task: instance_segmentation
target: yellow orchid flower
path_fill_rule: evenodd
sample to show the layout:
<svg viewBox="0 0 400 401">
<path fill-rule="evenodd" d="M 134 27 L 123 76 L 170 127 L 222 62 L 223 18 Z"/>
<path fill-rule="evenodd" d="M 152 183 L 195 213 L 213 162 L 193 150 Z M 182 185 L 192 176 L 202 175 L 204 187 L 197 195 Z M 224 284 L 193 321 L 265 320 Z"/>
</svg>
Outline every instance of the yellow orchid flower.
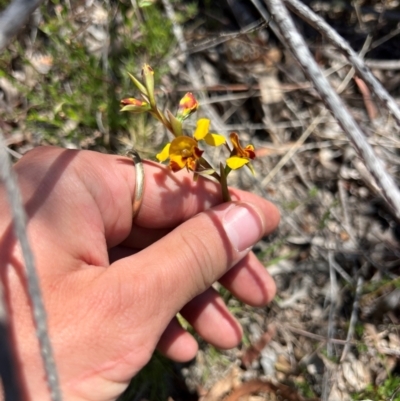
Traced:
<svg viewBox="0 0 400 401">
<path fill-rule="evenodd" d="M 196 131 L 195 129 L 194 137 L 197 141 L 204 140 L 208 145 L 213 146 L 219 146 L 225 144 L 226 142 L 225 138 L 221 135 L 213 133 L 209 133 L 210 121 L 209 119 L 203 118 L 197 121 Z"/>
<path fill-rule="evenodd" d="M 166 161 L 169 157 L 169 151 L 171 143 L 167 143 L 160 153 L 157 154 L 156 157 L 160 162 L 162 162 Z"/>
<path fill-rule="evenodd" d="M 198 148 L 198 141 L 203 140 L 209 145 L 214 146 L 220 146 L 226 142 L 223 136 L 216 134 L 210 134 L 209 132 L 210 120 L 204 118 L 198 120 L 196 129 L 193 138 L 186 136 L 178 136 L 165 146 L 161 152 L 156 155 L 156 158 L 161 162 L 170 159 L 169 167 L 175 172 L 185 167 L 189 170 L 197 171 L 198 162 L 204 152 Z"/>
<path fill-rule="evenodd" d="M 197 171 L 198 162 L 204 152 L 197 147 L 197 141 L 191 137 L 185 136 L 179 136 L 172 140 L 172 142 L 166 145 L 160 153 L 156 155 L 157 159 L 162 162 L 170 158 L 169 166 L 173 172 L 177 172 L 185 167 L 189 170 L 193 171 Z"/>
<path fill-rule="evenodd" d="M 240 143 L 239 138 L 237 133 L 232 132 L 230 135 L 230 139 L 233 146 L 233 151 L 232 149 L 231 156 L 226 160 L 227 166 L 233 170 L 239 169 L 247 164 L 254 176 L 255 173 L 252 166 L 249 162 L 256 158 L 254 146 L 250 144 L 243 148 Z"/>
</svg>

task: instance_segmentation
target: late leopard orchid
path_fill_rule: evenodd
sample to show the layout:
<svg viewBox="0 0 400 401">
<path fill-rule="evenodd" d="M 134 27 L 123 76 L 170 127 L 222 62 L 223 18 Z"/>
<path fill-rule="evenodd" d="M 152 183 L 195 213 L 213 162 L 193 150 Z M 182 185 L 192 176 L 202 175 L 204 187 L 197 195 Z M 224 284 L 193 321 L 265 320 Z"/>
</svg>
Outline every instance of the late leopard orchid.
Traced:
<svg viewBox="0 0 400 401">
<path fill-rule="evenodd" d="M 204 140 L 209 146 L 219 146 L 225 144 L 225 139 L 222 135 L 209 133 L 210 120 L 204 118 L 198 120 L 196 129 L 194 133 L 193 138 L 188 136 L 179 136 L 175 138 L 163 148 L 163 150 L 155 157 L 161 162 L 170 159 L 169 166 L 173 172 L 178 171 L 185 167 L 189 170 L 196 172 L 210 171 L 210 165 L 202 157 L 203 151 L 198 146 L 198 142 Z"/>
<path fill-rule="evenodd" d="M 256 156 L 255 154 L 255 150 L 254 146 L 250 144 L 243 148 L 240 143 L 240 141 L 237 133 L 233 132 L 230 135 L 230 140 L 233 146 L 230 157 L 226 160 L 227 166 L 232 170 L 237 170 L 245 165 L 249 168 L 253 175 L 255 175 L 254 169 L 249 160 L 254 160 Z"/>
<path fill-rule="evenodd" d="M 162 151 L 155 157 L 161 162 L 170 159 L 169 166 L 173 172 L 177 172 L 185 167 L 194 172 L 198 171 L 201 158 L 203 151 L 199 149 L 197 141 L 190 137 L 186 136 L 179 136 L 166 145 Z"/>
<path fill-rule="evenodd" d="M 197 120 L 197 124 L 196 129 L 194 133 L 194 138 L 198 141 L 204 140 L 208 145 L 213 146 L 219 146 L 225 144 L 226 142 L 225 138 L 221 135 L 209 132 L 210 122 L 210 120 L 205 118 L 204 118 Z"/>
<path fill-rule="evenodd" d="M 145 64 L 142 69 L 142 82 L 129 74 L 132 81 L 140 93 L 143 100 L 128 98 L 121 101 L 122 111 L 137 113 L 148 112 L 163 124 L 174 137 L 156 157 L 161 163 L 169 159 L 169 167 L 173 172 L 177 172 L 185 168 L 194 173 L 195 180 L 201 175 L 211 176 L 220 183 L 223 201 L 231 201 L 227 182 L 227 178 L 230 172 L 246 165 L 254 175 L 254 169 L 250 162 L 255 158 L 255 150 L 253 145 L 242 146 L 239 140 L 239 136 L 234 132 L 230 134 L 231 147 L 222 135 L 210 133 L 210 119 L 202 118 L 197 121 L 193 136 L 184 134 L 183 123 L 188 117 L 198 109 L 198 103 L 194 95 L 190 92 L 186 93 L 179 102 L 177 113 L 173 114 L 168 110 L 164 112 L 157 107 L 154 89 L 154 71 L 149 65 Z M 224 144 L 230 154 L 225 163 L 221 162 L 219 168 L 215 169 L 203 156 L 204 150 L 200 148 L 199 144 L 216 147 Z"/>
</svg>

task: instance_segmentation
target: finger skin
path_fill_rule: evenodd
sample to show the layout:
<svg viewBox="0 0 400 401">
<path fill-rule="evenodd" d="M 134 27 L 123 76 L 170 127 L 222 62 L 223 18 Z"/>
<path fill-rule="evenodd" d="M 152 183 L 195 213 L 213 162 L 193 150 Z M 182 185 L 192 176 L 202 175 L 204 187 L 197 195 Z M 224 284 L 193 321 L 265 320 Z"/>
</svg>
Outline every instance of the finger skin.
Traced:
<svg viewBox="0 0 400 401">
<path fill-rule="evenodd" d="M 180 312 L 194 328 L 203 339 L 218 348 L 226 349 L 237 345 L 241 338 L 241 330 L 239 324 L 226 308 L 222 300 L 215 291 L 211 288 L 198 296 L 184 306 Z M 233 295 L 243 302 L 253 306 L 264 306 L 272 300 L 276 291 L 275 283 L 264 267 L 251 251 L 219 280 Z M 192 359 L 193 355 L 182 354 L 187 347 L 188 341 L 177 321 L 173 320 L 176 329 L 171 331 L 168 327 L 162 337 L 168 339 L 167 345 L 160 340 L 157 348 L 166 356 L 181 362 Z M 135 254 L 130 248 L 118 249 L 118 256 L 115 260 Z M 190 340 L 194 341 L 191 335 Z"/>
<path fill-rule="evenodd" d="M 157 345 L 157 350 L 161 352 L 165 356 L 177 362 L 187 362 L 194 358 L 198 350 L 198 344 L 191 334 L 190 334 L 181 327 L 176 317 L 174 317 L 171 321 L 162 335 Z"/>
<path fill-rule="evenodd" d="M 243 302 L 250 305 L 259 307 L 267 304 L 272 301 L 276 293 L 276 286 L 274 281 L 264 266 L 251 251 L 247 256 L 237 263 L 233 268 L 220 278 L 219 282 L 233 294 L 237 298 Z"/>
<path fill-rule="evenodd" d="M 220 187 L 207 179 L 194 183 L 191 176 L 184 171 L 174 174 L 164 167 L 150 162 L 145 163 L 146 183 L 142 208 L 133 224 L 131 217 L 135 183 L 135 171 L 131 159 L 85 151 L 73 151 L 49 147 L 36 149 L 20 160 L 15 167 L 28 215 L 28 233 L 39 273 L 52 341 L 63 390 L 69 400 L 103 401 L 115 398 L 123 391 L 130 379 L 149 359 L 156 346 L 168 337 L 177 339 L 163 349 L 179 359 L 189 356 L 194 346 L 171 322 L 178 311 L 204 292 L 218 279 L 239 263 L 249 250 L 237 251 L 228 239 L 223 224 L 228 208 L 239 204 L 248 208 L 259 220 L 257 239 L 271 232 L 279 223 L 279 213 L 272 204 L 254 195 L 232 189 L 232 196 L 239 202 L 221 205 Z M 9 211 L 3 189 L 0 199 L 0 242 L 1 264 L 18 358 L 25 363 L 20 367 L 32 399 L 47 399 L 47 391 L 25 286 L 23 258 L 12 234 Z M 152 237 L 141 244 L 142 250 L 110 263 L 109 249 L 117 246 L 134 234 L 136 227 L 152 231 Z M 194 320 L 204 320 L 199 329 L 215 319 L 216 314 L 207 314 L 209 299 L 202 303 L 198 301 L 187 307 L 188 316 L 197 316 Z M 233 277 L 229 284 L 239 295 L 242 290 Z M 175 347 L 187 345 L 187 350 L 181 352 Z M 215 335 L 205 333 L 213 342 Z"/>
<path fill-rule="evenodd" d="M 127 283 L 131 282 L 129 278 L 131 274 L 136 275 L 135 269 L 128 269 L 134 262 L 140 260 L 140 264 L 145 267 L 149 275 L 144 275 L 143 280 L 152 280 L 151 284 L 157 287 L 157 300 L 161 296 L 164 300 L 164 307 L 176 313 L 189 301 L 206 290 L 214 282 L 224 275 L 228 270 L 242 259 L 250 251 L 247 249 L 241 252 L 236 251 L 232 246 L 223 227 L 222 220 L 233 206 L 229 204 L 222 204 L 199 214 L 183 223 L 156 243 L 150 246 L 133 256 L 122 259 L 114 263 L 113 269 L 106 270 L 111 276 L 107 279 L 112 282 L 114 273 L 119 278 L 121 274 L 125 274 Z M 258 239 L 267 234 L 266 220 L 265 211 L 249 204 L 245 205 L 258 221 Z M 152 282 L 157 278 L 163 281 L 156 285 Z M 176 288 L 182 289 L 177 293 Z M 173 298 L 169 294 L 174 294 Z"/>
<path fill-rule="evenodd" d="M 25 197 L 29 199 L 27 206 L 31 210 L 31 214 L 43 206 L 44 200 L 52 205 L 55 190 L 61 186 L 66 187 L 72 195 L 79 190 L 75 176 L 84 184 L 99 208 L 104 225 L 104 232 L 109 247 L 120 243 L 127 238 L 132 228 L 130 217 L 135 185 L 135 170 L 132 160 L 125 157 L 101 154 L 96 152 L 67 150 L 53 147 L 39 147 L 31 151 L 16 164 L 16 172 L 23 171 L 19 178 Z M 221 203 L 220 184 L 201 178 L 195 183 L 191 174 L 184 170 L 174 173 L 164 166 L 145 160 L 145 185 L 142 205 L 134 224 L 144 228 L 166 229 L 175 227 L 184 221 L 202 211 Z M 279 225 L 279 212 L 275 205 L 251 193 L 235 189 L 230 189 L 232 199 L 251 202 L 268 210 L 267 231 L 271 232 Z M 68 204 L 74 199 L 71 195 L 63 199 L 56 198 L 60 209 L 68 209 Z"/>
<path fill-rule="evenodd" d="M 242 337 L 242 330 L 240 325 L 230 312 L 221 297 L 212 287 L 205 291 L 186 304 L 181 311 L 182 316 L 188 321 L 204 340 L 221 349 L 229 349 L 238 345 Z"/>
</svg>

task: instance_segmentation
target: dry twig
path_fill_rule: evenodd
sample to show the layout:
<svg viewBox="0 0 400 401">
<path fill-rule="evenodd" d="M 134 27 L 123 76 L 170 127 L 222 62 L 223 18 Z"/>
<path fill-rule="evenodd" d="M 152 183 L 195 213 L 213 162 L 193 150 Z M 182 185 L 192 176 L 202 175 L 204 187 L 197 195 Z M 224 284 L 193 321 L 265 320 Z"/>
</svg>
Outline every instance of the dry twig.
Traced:
<svg viewBox="0 0 400 401">
<path fill-rule="evenodd" d="M 382 103 L 390 111 L 397 121 L 398 125 L 400 125 L 400 108 L 394 100 L 378 81 L 363 61 L 343 38 L 320 17 L 298 0 L 285 0 L 289 7 L 298 15 L 312 26 L 341 51 L 346 57 L 356 70 L 358 75 L 363 79 L 370 89 Z"/>
<path fill-rule="evenodd" d="M 378 113 L 377 109 L 375 106 L 370 93 L 369 89 L 363 80 L 356 76 L 355 75 L 354 80 L 360 91 L 364 101 L 365 107 L 367 111 L 370 121 L 374 121 L 377 117 Z"/>
<path fill-rule="evenodd" d="M 30 300 L 32 304 L 31 309 L 38 339 L 42 358 L 50 391 L 52 401 L 61 401 L 62 399 L 58 380 L 58 376 L 53 356 L 52 348 L 48 334 L 46 314 L 43 302 L 37 273 L 34 261 L 34 257 L 30 246 L 28 240 L 26 228 L 26 217 L 17 183 L 4 142 L 4 136 L 0 128 L 0 180 L 3 182 L 6 189 L 12 215 L 13 226 L 15 235 L 20 244 L 25 264 L 25 274 L 29 296 Z"/>
<path fill-rule="evenodd" d="M 44 0 L 14 0 L 0 15 L 0 51 L 2 51 L 11 41 L 16 34 L 17 34 L 27 21 L 30 16 L 34 11 Z"/>
<path fill-rule="evenodd" d="M 363 160 L 367 168 L 374 177 L 380 187 L 382 196 L 392 210 L 397 219 L 400 220 L 400 193 L 393 179 L 387 172 L 381 160 L 377 158 L 372 148 L 366 140 L 364 134 L 348 111 L 340 98 L 330 85 L 313 58 L 304 40 L 298 32 L 287 10 L 281 0 L 266 0 L 272 14 L 280 30 L 282 35 L 296 58 L 309 78 L 314 84 L 324 103 L 328 106 L 339 123 L 352 142 L 358 153 Z"/>
<path fill-rule="evenodd" d="M 346 340 L 346 344 L 343 351 L 340 361 L 341 362 L 345 360 L 351 346 L 351 341 L 353 337 L 355 330 L 355 326 L 357 321 L 357 317 L 359 308 L 359 302 L 364 282 L 364 278 L 360 275 L 357 281 L 356 291 L 354 300 L 353 307 L 348 330 Z"/>
<path fill-rule="evenodd" d="M 302 134 L 296 142 L 291 148 L 280 160 L 264 179 L 262 180 L 261 185 L 265 187 L 276 175 L 285 165 L 292 157 L 303 144 L 309 136 L 316 128 L 325 118 L 327 113 L 323 109 L 316 118 L 314 118 L 312 122 L 306 130 Z"/>
</svg>

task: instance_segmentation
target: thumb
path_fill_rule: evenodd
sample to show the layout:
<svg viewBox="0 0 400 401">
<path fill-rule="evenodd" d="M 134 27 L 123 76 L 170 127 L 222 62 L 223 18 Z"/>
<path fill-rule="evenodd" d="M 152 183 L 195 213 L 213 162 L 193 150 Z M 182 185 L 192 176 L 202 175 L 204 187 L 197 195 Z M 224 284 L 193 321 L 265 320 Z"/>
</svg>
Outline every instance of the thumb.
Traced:
<svg viewBox="0 0 400 401">
<path fill-rule="evenodd" d="M 202 293 L 243 258 L 260 238 L 270 233 L 275 227 L 275 223 L 268 222 L 268 215 L 277 211 L 268 201 L 262 201 L 256 205 L 246 202 L 233 202 L 219 205 L 207 211 L 202 212 L 183 223 L 160 240 L 134 255 L 115 262 L 112 269 L 108 269 L 110 286 L 113 280 L 117 280 L 122 292 L 120 300 L 126 303 L 126 307 L 132 308 L 138 300 L 142 306 L 145 298 L 147 311 L 150 316 L 154 314 L 160 318 L 160 334 L 173 316 L 188 302 L 196 296 Z M 137 293 L 131 289 L 135 282 L 142 289 Z M 144 299 L 134 299 L 139 292 Z M 160 313 L 160 300 L 162 304 L 162 313 Z M 124 288 L 120 281 L 126 284 Z"/>
</svg>

